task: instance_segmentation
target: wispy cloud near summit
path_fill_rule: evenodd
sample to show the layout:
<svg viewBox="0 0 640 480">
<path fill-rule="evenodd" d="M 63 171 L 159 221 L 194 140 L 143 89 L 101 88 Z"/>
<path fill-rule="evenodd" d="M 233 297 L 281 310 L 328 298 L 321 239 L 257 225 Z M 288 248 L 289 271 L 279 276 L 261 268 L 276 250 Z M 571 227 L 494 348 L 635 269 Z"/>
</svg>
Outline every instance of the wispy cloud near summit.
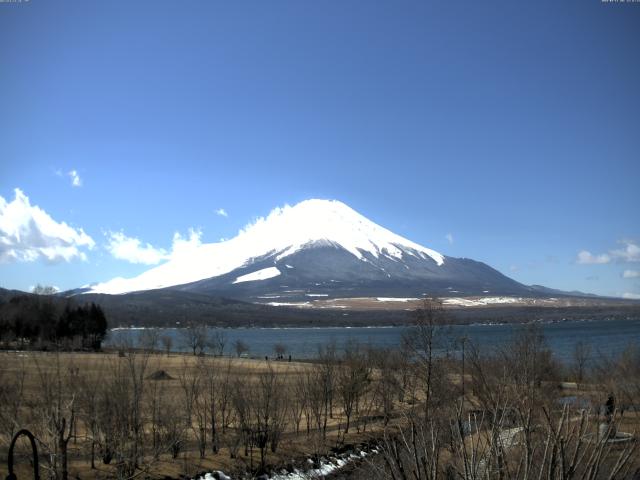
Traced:
<svg viewBox="0 0 640 480">
<path fill-rule="evenodd" d="M 453 233 L 448 233 L 445 235 L 445 239 L 447 240 L 449 244 L 453 244 L 454 242 L 454 238 L 452 234 Z"/>
<path fill-rule="evenodd" d="M 161 248 L 156 248 L 148 243 L 144 244 L 137 238 L 127 236 L 122 232 L 108 232 L 108 243 L 105 248 L 111 253 L 114 258 L 127 261 L 136 264 L 155 265 L 168 258 L 167 251 Z"/>
</svg>

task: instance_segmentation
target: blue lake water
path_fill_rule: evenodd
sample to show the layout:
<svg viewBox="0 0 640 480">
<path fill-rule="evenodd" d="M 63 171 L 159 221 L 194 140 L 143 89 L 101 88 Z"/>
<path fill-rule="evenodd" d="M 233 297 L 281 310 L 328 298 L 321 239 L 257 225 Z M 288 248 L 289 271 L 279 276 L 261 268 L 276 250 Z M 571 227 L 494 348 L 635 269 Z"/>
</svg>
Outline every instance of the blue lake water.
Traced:
<svg viewBox="0 0 640 480">
<path fill-rule="evenodd" d="M 273 356 L 275 344 L 281 343 L 287 347 L 287 355 L 300 359 L 317 357 L 318 348 L 334 341 L 339 349 L 352 340 L 377 347 L 398 347 L 401 343 L 403 337 L 412 327 L 337 327 L 332 328 L 232 328 L 222 329 L 226 338 L 225 354 L 233 354 L 233 343 L 239 339 L 245 342 L 249 347 L 249 356 L 256 357 Z M 620 351 L 630 344 L 638 344 L 640 340 L 640 318 L 620 320 L 567 321 L 541 324 L 548 346 L 560 361 L 570 361 L 575 344 L 581 341 L 590 344 L 592 356 L 609 355 Z M 455 350 L 455 340 L 464 337 L 482 350 L 498 348 L 511 340 L 515 331 L 523 327 L 519 325 L 501 324 L 497 325 L 463 325 L 446 327 L 443 333 L 451 349 Z M 130 344 L 135 346 L 144 330 L 131 328 L 111 330 L 106 345 L 116 345 L 125 340 Z M 173 351 L 188 351 L 179 329 L 160 329 L 159 334 L 173 337 Z"/>
</svg>

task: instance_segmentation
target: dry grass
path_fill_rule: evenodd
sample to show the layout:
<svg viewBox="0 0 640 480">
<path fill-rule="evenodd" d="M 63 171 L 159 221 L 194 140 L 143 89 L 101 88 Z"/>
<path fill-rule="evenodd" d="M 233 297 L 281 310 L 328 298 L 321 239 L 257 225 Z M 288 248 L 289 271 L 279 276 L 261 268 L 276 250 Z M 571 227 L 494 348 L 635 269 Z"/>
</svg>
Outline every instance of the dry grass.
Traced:
<svg viewBox="0 0 640 480">
<path fill-rule="evenodd" d="M 180 377 L 194 373 L 205 362 L 206 367 L 225 371 L 230 368 L 232 380 L 250 384 L 257 381 L 258 375 L 273 370 L 284 383 L 284 388 L 289 391 L 296 378 L 313 368 L 313 364 L 309 363 L 239 358 L 204 358 L 186 354 L 156 354 L 146 354 L 145 388 L 151 388 L 156 384 L 177 414 L 181 412 L 184 393 Z M 67 353 L 27 352 L 0 352 L 1 379 L 12 379 L 25 372 L 23 397 L 25 401 L 17 427 L 30 427 L 38 422 L 39 413 L 28 406 L 37 403 L 43 376 L 56 375 L 58 371 L 66 372 L 76 371 L 78 375 L 88 378 L 100 378 L 107 384 L 119 365 L 123 367 L 128 359 L 115 353 Z M 153 478 L 177 477 L 183 474 L 192 475 L 203 471 L 222 470 L 228 473 L 245 471 L 250 464 L 256 467 L 259 462 L 258 453 L 254 450 L 251 457 L 245 457 L 241 448 L 236 459 L 230 458 L 230 449 L 222 444 L 219 453 L 213 454 L 208 446 L 205 459 L 200 458 L 195 440 L 191 437 L 176 460 L 164 452 L 157 461 L 148 459 L 150 466 L 147 474 Z M 96 459 L 96 470 L 89 469 L 89 443 L 86 425 L 81 421 L 69 446 L 69 466 L 70 478 L 113 478 L 114 468 Z M 310 440 L 303 432 L 296 436 L 290 423 L 285 430 L 279 449 L 275 454 L 269 452 L 269 463 L 274 466 L 287 464 L 311 455 Z M 345 442 L 356 443 L 364 440 L 370 434 L 358 433 L 355 428 L 346 438 L 339 434 L 338 425 L 345 420 L 336 407 L 334 417 L 329 419 L 325 448 Z M 21 456 L 17 462 L 18 478 L 29 478 L 31 474 L 25 456 Z M 5 435 L 0 435 L 0 452 L 5 459 L 9 440 Z M 147 378 L 157 371 L 164 371 L 171 379 L 155 380 Z M 27 442 L 20 440 L 16 452 L 28 452 Z M 0 479 L 8 474 L 4 462 L 0 467 Z M 143 353 L 135 353 L 137 357 L 142 358 Z"/>
<path fill-rule="evenodd" d="M 59 354 L 40 352 L 0 352 L 0 382 L 8 382 L 24 372 L 24 404 L 17 419 L 17 427 L 37 428 L 40 412 L 37 407 L 43 378 L 74 370 L 81 377 L 98 379 L 98 384 L 109 385 L 119 368 L 126 368 L 132 358 L 146 361 L 144 388 L 149 391 L 157 387 L 168 401 L 168 415 L 181 415 L 184 411 L 184 389 L 181 379 L 203 368 L 221 371 L 229 370 L 231 380 L 250 386 L 256 384 L 260 375 L 272 371 L 276 373 L 287 395 L 292 395 L 296 381 L 318 366 L 312 363 L 232 358 L 197 357 L 185 354 L 151 354 L 135 353 L 133 357 L 121 357 L 116 353 L 63 353 Z M 213 454 L 208 446 L 205 458 L 200 458 L 194 434 L 190 433 L 189 438 L 178 458 L 173 459 L 169 453 L 162 453 L 157 460 L 146 459 L 148 466 L 143 475 L 151 478 L 178 477 L 185 474 L 191 476 L 204 471 L 222 470 L 229 474 L 238 474 L 259 463 L 258 451 L 254 449 L 252 456 L 245 456 L 242 448 L 239 449 L 237 458 L 233 459 L 228 445 L 223 440 L 219 453 Z M 333 416 L 327 421 L 328 429 L 325 441 L 319 440 L 320 435 L 313 432 L 308 437 L 303 419 L 300 434 L 295 434 L 292 421 L 286 426 L 281 443 L 276 453 L 269 452 L 268 464 L 279 467 L 307 458 L 314 452 L 343 444 L 355 444 L 379 435 L 384 425 L 379 421 L 370 421 L 366 432 L 360 432 L 354 427 L 346 437 L 340 430 L 346 420 L 336 403 Z M 97 458 L 95 471 L 90 468 L 88 453 L 88 433 L 82 420 L 76 432 L 76 438 L 71 440 L 69 462 L 70 478 L 114 478 L 113 465 L 105 465 Z M 635 433 L 640 433 L 640 417 L 637 413 L 625 412 L 619 422 L 619 430 Z M 464 382 L 468 386 L 465 407 L 472 410 L 480 408 L 480 402 L 473 394 L 471 376 L 467 375 Z M 394 403 L 395 420 L 391 424 L 402 424 L 403 415 L 411 408 L 410 403 Z M 31 478 L 25 455 L 18 459 L 18 478 Z M 461 387 L 461 376 L 449 372 L 446 376 L 455 393 Z M 5 459 L 8 442 L 6 432 L 0 432 L 0 455 Z M 147 377 L 158 371 L 164 371 L 170 379 L 152 380 Z M 583 389 L 581 393 L 592 395 L 603 392 L 593 385 Z M 0 465 L 0 478 L 7 476 L 6 463 Z M 380 372 L 373 370 L 372 375 L 373 383 L 380 378 Z M 26 442 L 20 442 L 19 452 L 27 452 Z M 376 407 L 371 412 L 372 416 L 380 415 L 380 410 Z M 449 454 L 443 449 L 443 459 L 447 459 Z M 464 441 L 468 444 L 475 437 L 471 436 Z M 634 458 L 635 465 L 640 462 L 640 458 Z"/>
</svg>

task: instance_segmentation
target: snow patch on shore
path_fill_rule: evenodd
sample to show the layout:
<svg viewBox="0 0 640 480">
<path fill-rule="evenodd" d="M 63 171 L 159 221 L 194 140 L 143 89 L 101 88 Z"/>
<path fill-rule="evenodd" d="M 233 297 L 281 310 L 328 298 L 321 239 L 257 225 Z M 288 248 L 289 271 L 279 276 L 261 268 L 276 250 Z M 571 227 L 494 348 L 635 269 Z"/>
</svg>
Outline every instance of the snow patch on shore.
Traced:
<svg viewBox="0 0 640 480">
<path fill-rule="evenodd" d="M 474 306 L 478 306 L 494 304 L 504 304 L 519 303 L 523 301 L 523 299 L 519 297 L 489 297 L 469 298 L 453 297 L 443 299 L 443 304 L 448 305 L 453 305 L 469 307 Z"/>
<path fill-rule="evenodd" d="M 380 302 L 407 302 L 420 300 L 420 298 L 408 298 L 388 297 L 377 297 L 376 300 Z"/>
</svg>

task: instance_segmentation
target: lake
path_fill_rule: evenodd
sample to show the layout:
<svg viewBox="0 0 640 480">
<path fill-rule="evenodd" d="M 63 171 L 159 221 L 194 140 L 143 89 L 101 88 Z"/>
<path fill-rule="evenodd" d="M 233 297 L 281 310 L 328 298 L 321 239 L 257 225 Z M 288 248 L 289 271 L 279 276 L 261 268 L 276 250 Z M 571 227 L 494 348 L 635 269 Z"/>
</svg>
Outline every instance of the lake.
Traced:
<svg viewBox="0 0 640 480">
<path fill-rule="evenodd" d="M 249 355 L 255 357 L 274 356 L 274 345 L 281 343 L 287 347 L 287 355 L 291 354 L 294 360 L 317 357 L 319 347 L 335 341 L 339 349 L 349 341 L 353 341 L 378 347 L 396 347 L 400 345 L 403 337 L 412 327 L 352 327 L 318 328 L 241 328 L 209 329 L 223 331 L 226 338 L 225 354 L 233 354 L 233 343 L 238 339 L 244 341 L 249 347 Z M 591 345 L 592 356 L 607 355 L 620 351 L 630 344 L 640 342 L 640 317 L 622 320 L 606 320 L 568 321 L 540 324 L 548 345 L 558 360 L 570 362 L 575 344 L 581 341 Z M 464 337 L 482 349 L 496 348 L 508 342 L 521 325 L 505 324 L 493 325 L 459 325 L 447 327 L 444 332 L 448 345 L 455 345 L 456 340 Z M 129 328 L 111 330 L 105 345 L 113 346 L 125 341 L 136 346 L 143 329 Z M 159 335 L 168 335 L 173 337 L 173 351 L 188 351 L 179 329 L 160 329 Z"/>
</svg>

